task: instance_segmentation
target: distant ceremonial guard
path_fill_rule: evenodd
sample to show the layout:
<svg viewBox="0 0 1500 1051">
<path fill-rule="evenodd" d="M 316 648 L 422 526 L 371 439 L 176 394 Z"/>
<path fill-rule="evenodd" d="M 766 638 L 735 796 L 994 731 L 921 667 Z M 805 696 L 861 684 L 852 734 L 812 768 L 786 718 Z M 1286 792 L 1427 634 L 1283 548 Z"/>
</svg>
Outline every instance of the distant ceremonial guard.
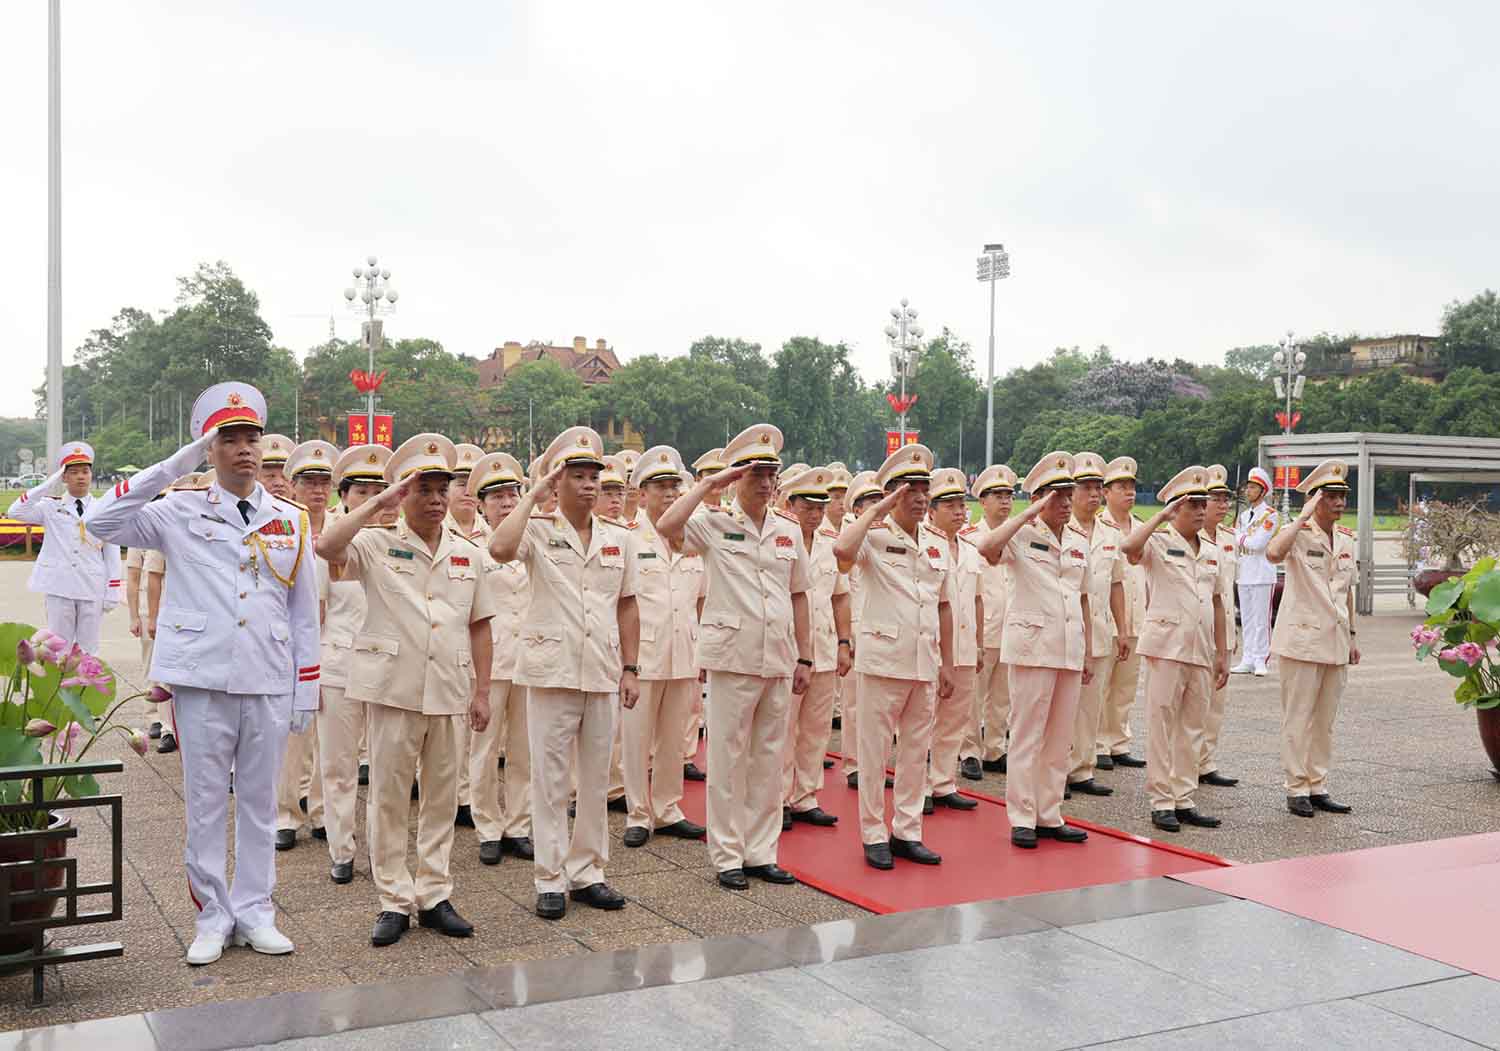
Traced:
<svg viewBox="0 0 1500 1051">
<path fill-rule="evenodd" d="M 1146 611 L 1145 569 L 1140 564 L 1130 565 L 1127 559 L 1124 580 L 1126 614 L 1125 625 L 1118 625 L 1127 655 L 1110 663 L 1108 681 L 1104 686 L 1096 748 L 1097 769 L 1144 768 L 1146 761 L 1130 753 L 1130 712 L 1134 704 L 1140 679 L 1141 657 L 1138 648 L 1138 636 Z M 1137 462 L 1129 456 L 1120 456 L 1106 464 L 1104 483 L 1105 519 L 1119 531 L 1123 542 L 1139 523 L 1131 513 L 1136 501 Z"/>
<path fill-rule="evenodd" d="M 528 726 L 531 760 L 536 913 L 544 919 L 561 919 L 566 912 L 565 892 L 573 900 L 597 909 L 622 909 L 626 899 L 604 881 L 609 844 L 606 813 L 610 750 L 618 715 L 615 704 L 634 706 L 639 695 L 639 612 L 636 597 L 636 548 L 631 532 L 594 514 L 604 457 L 599 434 L 587 427 L 572 427 L 556 437 L 540 459 L 540 481 L 492 532 L 489 551 L 498 562 L 521 561 L 528 570 L 531 592 L 515 683 L 528 687 Z M 540 491 L 554 491 L 559 502 L 553 514 L 532 513 Z M 571 778 L 577 773 L 576 821 L 569 836 L 566 811 Z"/>
<path fill-rule="evenodd" d="M 707 790 L 709 856 L 723 888 L 737 890 L 748 888 L 748 876 L 786 885 L 796 880 L 776 863 L 781 826 L 782 766 L 788 714 L 788 680 L 793 694 L 806 691 L 813 665 L 806 560 L 796 521 L 771 509 L 782 438 L 781 431 L 767 423 L 748 427 L 725 446 L 728 469 L 701 480 L 669 508 L 656 523 L 658 534 L 703 558 L 710 578 L 697 647 L 698 666 L 708 671 L 709 764 Z M 694 517 L 693 512 L 709 493 L 736 482 L 736 495 L 730 507 Z"/>
<path fill-rule="evenodd" d="M 645 524 L 634 530 L 637 604 L 640 617 L 640 696 L 635 705 L 622 713 L 621 739 L 628 814 L 623 842 L 626 847 L 641 847 L 655 834 L 696 841 L 704 835 L 704 827 L 687 820 L 680 807 L 683 791 L 683 766 L 675 761 L 699 686 L 695 653 L 700 609 L 707 589 L 703 559 L 669 542 L 658 533 L 655 524 L 681 493 L 683 467 L 676 449 L 657 445 L 640 456 L 629 482 L 640 494 Z"/>
<path fill-rule="evenodd" d="M 318 540 L 318 553 L 328 561 L 331 579 L 360 581 L 368 606 L 350 664 L 345 697 L 365 703 L 370 760 L 367 825 L 372 874 L 379 894 L 379 911 L 370 936 L 374 946 L 395 944 L 409 928 L 413 911 L 420 925 L 451 937 L 469 937 L 474 929 L 451 904 L 453 884 L 450 868 L 460 766 L 465 762 L 464 730 L 483 731 L 488 724 L 493 598 L 485 582 L 480 549 L 444 525 L 455 456 L 453 444 L 440 434 L 421 433 L 405 441 L 390 458 L 383 473 L 389 487 L 329 525 Z M 416 874 L 407 866 L 410 792 L 415 777 L 419 787 Z M 399 506 L 403 517 L 391 527 L 375 524 L 379 513 Z"/>
<path fill-rule="evenodd" d="M 1267 556 L 1267 549 L 1279 526 L 1278 512 L 1268 500 L 1272 488 L 1270 476 L 1262 467 L 1250 469 L 1245 489 L 1246 502 L 1251 505 L 1239 515 L 1235 530 L 1238 552 L 1238 587 L 1243 649 L 1240 662 L 1231 669 L 1234 673 L 1252 673 L 1263 677 L 1267 672 L 1266 664 L 1271 650 L 1270 624 L 1272 596 L 1277 577 L 1276 569 Z"/>
<path fill-rule="evenodd" d="M 875 478 L 884 496 L 841 532 L 834 548 L 841 571 L 859 566 L 864 602 L 853 662 L 857 674 L 859 747 L 864 776 L 859 783 L 861 835 L 866 864 L 877 869 L 891 870 L 894 856 L 933 866 L 942 858 L 922 842 L 922 813 L 927 784 L 927 761 L 938 694 L 945 699 L 953 692 L 954 630 L 950 557 L 946 538 L 925 523 L 933 456 L 925 446 L 912 444 L 888 456 Z M 883 783 L 877 773 L 887 766 L 893 734 L 897 736 L 892 822 L 887 832 Z"/>
<path fill-rule="evenodd" d="M 1203 540 L 1215 548 L 1221 571 L 1219 576 L 1220 600 L 1225 613 L 1226 661 L 1235 648 L 1235 627 L 1234 622 L 1237 545 L 1234 533 L 1223 523 L 1229 513 L 1233 492 L 1228 482 L 1227 469 L 1221 464 L 1207 466 L 1208 495 Z M 1198 774 L 1198 783 L 1216 787 L 1235 787 L 1239 779 L 1221 774 L 1218 764 L 1218 743 L 1226 712 L 1228 682 L 1227 678 L 1216 685 L 1211 694 L 1204 721 L 1204 731 Z"/>
<path fill-rule="evenodd" d="M 319 608 L 309 517 L 298 505 L 276 498 L 257 483 L 266 406 L 261 392 L 243 383 L 227 382 L 210 387 L 195 401 L 190 418 L 195 440 L 171 457 L 122 482 L 87 510 L 85 525 L 108 542 L 158 549 L 172 568 L 165 581 L 150 676 L 173 691 L 175 719 L 185 745 L 182 752 L 187 824 L 186 863 L 191 893 L 199 910 L 189 964 L 214 963 L 229 938 L 269 955 L 291 952 L 294 945 L 276 929 L 273 902 L 276 775 L 289 731 L 306 731 L 319 704 Z M 207 489 L 176 492 L 154 503 L 154 496 L 199 463 L 207 454 L 217 478 Z M 235 872 L 232 884 L 225 878 L 230 766 L 235 769 Z"/>
<path fill-rule="evenodd" d="M 1081 539 L 1066 533 L 1073 482 L 1073 457 L 1062 451 L 1047 454 L 1030 471 L 1023 484 L 1032 501 L 1025 511 L 988 531 L 979 542 L 979 554 L 991 563 L 1002 560 L 1010 571 L 1011 590 L 999 657 L 1008 667 L 1011 707 L 1006 798 L 1012 845 L 1034 850 L 1040 837 L 1076 844 L 1088 839 L 1086 831 L 1066 824 L 1061 814 L 1080 690 L 1091 678 L 1086 662 L 1092 620 L 1087 582 L 1089 554 Z"/>
<path fill-rule="evenodd" d="M 929 491 L 929 512 L 934 530 L 946 537 L 950 564 L 951 604 L 953 633 L 954 690 L 948 698 L 937 698 L 924 813 L 931 813 L 937 805 L 961 811 L 975 810 L 979 804 L 975 800 L 959 794 L 957 782 L 960 754 L 966 733 L 974 717 L 977 680 L 983 661 L 984 610 L 980 590 L 984 565 L 977 552 L 978 527 L 968 525 L 967 483 L 963 472 L 953 467 L 934 471 Z"/>
<path fill-rule="evenodd" d="M 984 770 L 1005 772 L 1007 767 L 1008 734 L 1011 708 L 1007 667 L 1000 658 L 1004 625 L 1009 606 L 1009 571 L 1004 560 L 992 564 L 981 558 L 980 594 L 983 612 L 983 653 L 976 680 L 974 705 L 960 750 L 962 776 L 970 780 L 982 780 Z M 1007 464 L 988 466 L 975 480 L 969 491 L 980 504 L 982 517 L 969 535 L 977 547 L 984 534 L 1010 520 L 1017 477 Z"/>
<path fill-rule="evenodd" d="M 1285 565 L 1286 581 L 1270 651 L 1278 657 L 1282 704 L 1282 754 L 1288 810 L 1295 815 L 1312 818 L 1317 810 L 1346 815 L 1352 808 L 1331 798 L 1326 782 L 1332 755 L 1332 731 L 1349 666 L 1360 663 L 1360 652 L 1355 639 L 1354 583 L 1357 575 L 1356 533 L 1338 523 L 1347 503 L 1349 467 L 1342 459 L 1328 459 L 1319 464 L 1297 487 L 1308 498 L 1297 518 L 1272 540 L 1265 553 L 1271 565 Z"/>
<path fill-rule="evenodd" d="M 1165 506 L 1133 531 L 1123 544 L 1126 558 L 1145 567 L 1148 586 L 1148 605 L 1138 644 L 1146 665 L 1146 696 L 1149 724 L 1146 776 L 1153 826 L 1174 833 L 1184 824 L 1207 828 L 1219 827 L 1221 819 L 1200 813 L 1193 802 L 1202 750 L 1203 728 L 1211 692 L 1228 677 L 1226 630 L 1220 578 L 1224 570 L 1216 548 L 1202 539 L 1208 495 L 1208 473 L 1203 466 L 1188 466 L 1157 492 Z"/>
<path fill-rule="evenodd" d="M 293 499 L 291 483 L 285 472 L 285 466 L 296 444 L 292 439 L 284 435 L 272 433 L 263 435 L 261 445 L 262 461 L 257 477 L 262 486 L 275 497 L 282 499 Z"/>
<path fill-rule="evenodd" d="M 120 545 L 99 540 L 84 525 L 85 514 L 95 501 L 90 491 L 93 475 L 94 449 L 84 441 L 64 444 L 59 458 L 60 468 L 40 484 L 19 496 L 8 513 L 19 522 L 44 526 L 44 542 L 28 580 L 28 589 L 43 595 L 48 629 L 91 654 L 99 653 L 101 616 L 123 601 Z M 48 496 L 61 481 L 65 486 L 65 496 Z"/>
</svg>

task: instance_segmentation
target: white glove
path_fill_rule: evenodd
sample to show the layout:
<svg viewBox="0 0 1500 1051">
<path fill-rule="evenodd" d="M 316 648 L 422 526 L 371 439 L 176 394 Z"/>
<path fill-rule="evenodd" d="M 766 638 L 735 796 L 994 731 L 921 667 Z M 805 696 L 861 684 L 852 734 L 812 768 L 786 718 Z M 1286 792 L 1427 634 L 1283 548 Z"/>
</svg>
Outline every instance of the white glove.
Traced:
<svg viewBox="0 0 1500 1051">
<path fill-rule="evenodd" d="M 166 461 L 170 467 L 174 477 L 179 477 L 197 469 L 206 459 L 206 451 L 213 438 L 218 434 L 218 428 L 214 427 L 198 439 L 181 448 Z"/>
<path fill-rule="evenodd" d="M 316 711 L 293 710 L 290 722 L 290 731 L 295 734 L 303 734 L 313 726 Z"/>
</svg>

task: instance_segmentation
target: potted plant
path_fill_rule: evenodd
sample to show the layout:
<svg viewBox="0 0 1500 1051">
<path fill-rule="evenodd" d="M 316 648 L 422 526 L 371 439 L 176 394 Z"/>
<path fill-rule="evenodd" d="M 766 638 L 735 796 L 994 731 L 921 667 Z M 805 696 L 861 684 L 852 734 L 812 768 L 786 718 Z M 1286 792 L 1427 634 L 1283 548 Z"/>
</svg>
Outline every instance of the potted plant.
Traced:
<svg viewBox="0 0 1500 1051">
<path fill-rule="evenodd" d="M 1500 553 L 1500 514 L 1485 509 L 1485 499 L 1480 499 L 1454 502 L 1420 501 L 1409 510 L 1408 524 L 1403 533 L 1403 551 L 1409 564 L 1418 567 L 1413 579 L 1414 589 L 1426 597 L 1440 583 L 1463 574 L 1468 566 L 1484 556 Z"/>
<path fill-rule="evenodd" d="M 122 705 L 142 696 L 159 703 L 170 695 L 160 687 L 119 699 L 113 674 L 104 662 L 46 630 L 15 622 L 0 624 L 0 677 L 3 681 L 3 695 L 0 699 L 0 768 L 79 763 L 102 736 L 115 731 L 125 736 L 137 754 L 146 754 L 145 734 L 113 722 Z M 41 810 L 0 814 L 0 862 L 27 861 L 33 857 L 33 840 L 26 833 L 64 825 L 70 818 L 45 810 L 45 802 L 63 797 L 83 798 L 99 794 L 99 785 L 92 775 L 48 777 L 41 782 L 41 799 L 32 799 L 34 780 L 0 780 L 0 803 L 41 802 Z M 11 915 L 16 920 L 41 919 L 51 914 L 58 900 L 54 897 L 13 904 Z M 0 957 L 23 951 L 30 945 L 29 936 L 19 935 L 12 945 L 0 938 Z M 15 891 L 35 890 L 34 873 L 16 873 L 8 886 Z M 64 857 L 68 839 L 54 839 L 46 845 L 45 858 Z M 61 886 L 65 874 L 61 867 L 48 869 L 43 883 L 46 888 Z"/>
<path fill-rule="evenodd" d="M 1432 589 L 1427 602 L 1428 619 L 1411 633 L 1418 661 L 1434 657 L 1443 669 L 1460 681 L 1454 691 L 1455 702 L 1476 709 L 1481 739 L 1496 777 L 1500 779 L 1500 572 L 1493 557 L 1484 557 L 1462 575 L 1440 583 Z"/>
</svg>

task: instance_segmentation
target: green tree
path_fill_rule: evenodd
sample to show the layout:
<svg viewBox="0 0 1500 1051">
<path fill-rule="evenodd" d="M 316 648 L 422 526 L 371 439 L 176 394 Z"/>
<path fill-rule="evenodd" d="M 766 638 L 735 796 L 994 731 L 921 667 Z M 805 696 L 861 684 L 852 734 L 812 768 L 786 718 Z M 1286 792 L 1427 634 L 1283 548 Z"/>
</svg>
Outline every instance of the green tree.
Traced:
<svg viewBox="0 0 1500 1051">
<path fill-rule="evenodd" d="M 1495 291 L 1487 289 L 1466 302 L 1454 301 L 1443 310 L 1440 350 L 1444 363 L 1451 368 L 1473 366 L 1488 372 L 1500 371 L 1500 299 Z"/>
<path fill-rule="evenodd" d="M 583 381 L 575 374 L 549 358 L 517 365 L 508 373 L 504 383 L 492 393 L 492 422 L 510 431 L 509 451 L 524 463 L 542 452 L 553 437 L 570 426 L 591 422 L 592 401 Z"/>
<path fill-rule="evenodd" d="M 927 343 L 916 356 L 908 392 L 918 395 L 918 402 L 908 414 L 908 429 L 919 430 L 922 443 L 931 449 L 938 465 L 964 467 L 960 460 L 960 445 L 966 460 L 976 464 L 982 457 L 983 414 L 976 412 L 982 393 L 982 385 L 975 379 L 971 348 L 945 327 L 937 337 Z"/>
<path fill-rule="evenodd" d="M 1267 379 L 1273 372 L 1272 359 L 1278 348 L 1273 344 L 1261 344 L 1228 349 L 1224 355 L 1224 368 L 1237 371 L 1256 380 Z"/>
<path fill-rule="evenodd" d="M 765 392 L 768 388 L 771 366 L 765 357 L 759 344 L 735 338 L 705 336 L 692 344 L 689 350 L 689 358 L 706 359 L 729 368 L 739 383 L 753 390 Z"/>
<path fill-rule="evenodd" d="M 18 418 L 0 418 L 0 475 L 17 475 L 23 472 L 18 452 L 27 448 L 38 461 L 46 456 L 45 422 L 41 420 Z"/>
<path fill-rule="evenodd" d="M 849 360 L 848 348 L 843 344 L 827 344 L 814 337 L 794 337 L 786 341 L 775 355 L 769 381 L 769 416 L 783 430 L 785 445 L 782 457 L 787 462 L 825 463 L 848 456 L 848 437 L 855 429 L 854 413 L 860 404 L 858 395 L 864 386 Z"/>
<path fill-rule="evenodd" d="M 663 359 L 654 354 L 637 357 L 615 372 L 609 383 L 596 386 L 591 393 L 602 416 L 628 420 L 642 434 L 647 445 L 670 444 L 689 462 L 708 449 L 721 446 L 742 429 L 765 418 L 768 404 L 764 391 L 741 384 L 731 366 L 709 355 L 690 353 L 686 356 Z"/>
</svg>

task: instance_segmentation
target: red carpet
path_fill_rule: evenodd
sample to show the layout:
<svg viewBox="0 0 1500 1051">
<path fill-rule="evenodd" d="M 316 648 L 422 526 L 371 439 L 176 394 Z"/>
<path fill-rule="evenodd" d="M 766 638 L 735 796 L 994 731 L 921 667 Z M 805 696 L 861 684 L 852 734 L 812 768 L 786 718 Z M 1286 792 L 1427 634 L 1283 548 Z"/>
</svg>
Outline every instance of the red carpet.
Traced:
<svg viewBox="0 0 1500 1051">
<path fill-rule="evenodd" d="M 1069 845 L 1043 840 L 1036 851 L 1011 847 L 1003 800 L 964 791 L 981 804 L 976 810 L 964 812 L 941 809 L 924 819 L 924 843 L 944 856 L 941 866 L 923 866 L 898 859 L 894 870 L 881 872 L 865 864 L 858 829 L 858 793 L 847 787 L 839 766 L 827 771 L 819 801 L 824 809 L 840 818 L 832 830 L 797 824 L 780 839 L 779 863 L 809 886 L 881 914 L 1214 869 L 1229 864 L 1222 859 L 1157 842 L 1072 818 L 1068 821 L 1090 832 L 1084 845 Z M 692 821 L 704 823 L 704 784 L 688 782 L 683 809 Z M 707 769 L 701 750 L 698 765 Z"/>
<path fill-rule="evenodd" d="M 1495 937 L 1495 888 L 1500 885 L 1500 832 L 1302 858 L 1182 874 L 1175 877 L 1198 886 L 1243 898 L 1495 979 L 1500 981 L 1500 940 Z"/>
</svg>

